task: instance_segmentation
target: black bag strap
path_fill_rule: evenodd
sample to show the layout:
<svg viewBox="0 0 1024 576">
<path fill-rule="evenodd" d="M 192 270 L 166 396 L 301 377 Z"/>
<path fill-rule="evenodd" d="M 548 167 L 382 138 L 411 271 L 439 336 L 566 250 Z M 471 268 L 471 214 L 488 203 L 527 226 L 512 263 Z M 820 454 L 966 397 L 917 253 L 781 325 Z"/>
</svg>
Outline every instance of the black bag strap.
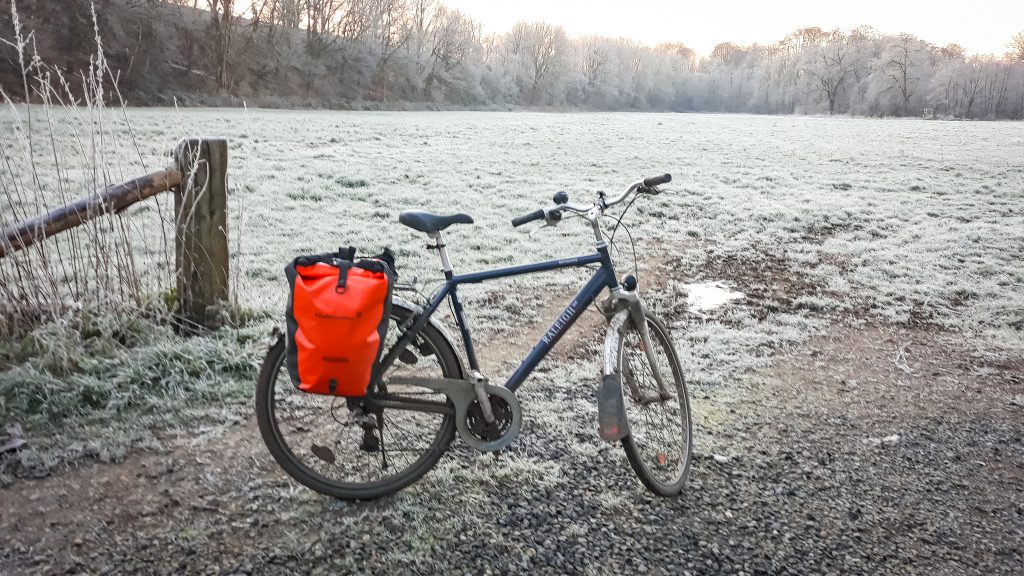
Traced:
<svg viewBox="0 0 1024 576">
<path fill-rule="evenodd" d="M 339 270 L 338 282 L 336 288 L 336 293 L 343 294 L 347 291 L 347 279 L 348 271 L 354 264 L 356 251 L 355 247 L 350 246 L 346 248 L 339 248 L 338 253 L 339 260 L 337 263 Z"/>
<path fill-rule="evenodd" d="M 338 265 L 339 271 L 338 280 L 336 288 L 336 293 L 343 294 L 347 291 L 347 278 L 349 269 L 353 266 L 353 262 L 346 260 L 339 260 Z"/>
<path fill-rule="evenodd" d="M 383 262 L 387 264 L 390 268 L 393 273 L 397 276 L 398 274 L 395 259 L 394 253 L 386 246 L 381 253 L 373 258 Z"/>
</svg>

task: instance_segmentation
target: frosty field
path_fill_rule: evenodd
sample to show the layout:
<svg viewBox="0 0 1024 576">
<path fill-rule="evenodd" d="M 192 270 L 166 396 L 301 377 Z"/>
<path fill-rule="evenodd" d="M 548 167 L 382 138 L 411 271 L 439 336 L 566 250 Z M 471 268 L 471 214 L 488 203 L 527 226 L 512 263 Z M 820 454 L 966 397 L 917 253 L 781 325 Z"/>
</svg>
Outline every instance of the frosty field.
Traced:
<svg viewBox="0 0 1024 576">
<path fill-rule="evenodd" d="M 823 315 L 806 312 L 862 308 L 864 317 L 895 322 L 925 321 L 958 331 L 976 352 L 995 355 L 1024 349 L 1021 333 L 1010 326 L 1023 318 L 1021 293 L 1024 172 L 1024 131 L 1016 123 L 958 123 L 738 116 L 613 114 L 380 113 L 376 114 L 204 110 L 187 112 L 141 111 L 135 124 L 144 143 L 171 143 L 180 135 L 217 134 L 231 139 L 231 173 L 241 219 L 237 267 L 243 304 L 276 312 L 283 304 L 281 267 L 295 255 L 350 244 L 373 254 L 384 244 L 398 251 L 405 279 L 438 280 L 436 256 L 423 249 L 424 236 L 397 224 L 397 213 L 408 208 L 473 214 L 477 224 L 453 229 L 449 241 L 458 271 L 582 253 L 589 249 L 587 229 L 573 221 L 531 236 L 509 225 L 510 218 L 549 204 L 553 192 L 564 189 L 577 201 L 590 200 L 598 189 L 613 193 L 637 178 L 654 173 L 672 172 L 676 193 L 638 202 L 625 222 L 637 242 L 641 263 L 654 267 L 649 280 L 658 281 L 661 263 L 672 262 L 683 279 L 716 280 L 715 266 L 752 269 L 777 262 L 816 287 L 808 293 L 791 294 L 799 313 L 768 319 L 780 323 L 771 333 L 753 326 L 765 345 L 800 341 Z M 519 293 L 500 283 L 483 287 L 498 298 L 496 311 L 476 310 L 480 331 L 505 324 L 506 318 L 535 320 L 528 302 L 557 285 L 563 301 L 583 277 L 556 274 L 529 278 Z M 632 252 L 623 248 L 618 261 L 624 273 L 633 268 Z M 672 278 L 661 295 L 669 302 L 682 296 L 672 291 Z M 697 374 L 718 369 L 691 363 Z M 722 381 L 726 376 L 708 374 L 706 380 Z"/>
<path fill-rule="evenodd" d="M 1024 127 L 1019 123 L 657 114 L 390 113 L 133 109 L 128 112 L 144 163 L 125 160 L 126 175 L 141 174 L 168 162 L 167 151 L 181 136 L 214 135 L 229 138 L 231 270 L 239 303 L 259 318 L 245 330 L 262 335 L 283 322 L 284 266 L 295 255 L 353 245 L 370 254 L 387 245 L 398 253 L 400 277 L 429 292 L 441 275 L 423 236 L 397 223 L 401 209 L 472 213 L 477 223 L 450 228 L 448 243 L 456 272 L 587 253 L 590 231 L 577 220 L 531 234 L 508 224 L 511 218 L 550 204 L 553 193 L 565 189 L 574 201 L 589 201 L 597 190 L 615 193 L 639 177 L 670 172 L 673 192 L 638 200 L 623 222 L 636 245 L 636 262 L 625 231 L 618 231 L 616 261 L 621 274 L 636 271 L 644 298 L 669 321 L 694 400 L 696 457 L 690 490 L 676 500 L 653 500 L 631 475 L 620 448 L 598 441 L 593 395 L 604 328 L 591 311 L 523 387 L 524 431 L 501 457 L 479 456 L 457 445 L 425 479 L 391 499 L 370 505 L 336 504 L 299 488 L 274 466 L 253 425 L 245 381 L 232 381 L 222 417 L 126 442 L 115 463 L 56 468 L 47 480 L 21 480 L 0 491 L 0 504 L 17 512 L 2 520 L 0 572 L 76 570 L 125 572 L 416 572 L 677 573 L 688 572 L 1010 573 L 1024 561 L 1024 447 Z M 491 380 L 503 381 L 583 281 L 583 273 L 555 273 L 473 287 L 466 294 L 470 321 Z M 717 307 L 687 306 L 687 286 L 712 285 L 743 294 Z M 246 343 L 243 363 L 256 364 L 263 349 L 259 339 Z M 77 537 L 94 551 L 92 557 L 66 545 Z M 156 210 L 142 204 L 132 209 L 144 220 Z"/>
<path fill-rule="evenodd" d="M 638 202 L 627 220 L 643 263 L 652 264 L 679 257 L 687 279 L 707 276 L 701 265 L 705 260 L 756 264 L 767 259 L 781 261 L 822 284 L 807 308 L 866 306 L 870 315 L 894 321 L 924 320 L 968 332 L 1002 348 L 1020 349 L 1020 334 L 1000 329 L 1019 307 L 1021 190 L 1024 173 L 1024 132 L 1019 124 L 872 120 L 834 118 L 632 114 L 375 113 L 130 109 L 130 119 L 145 165 L 140 167 L 135 151 L 123 150 L 122 174 L 131 175 L 168 163 L 167 153 L 179 137 L 195 135 L 222 135 L 230 139 L 231 222 L 239 300 L 249 307 L 277 311 L 283 301 L 281 268 L 295 254 L 353 244 L 370 253 L 385 245 L 398 249 L 406 278 L 437 279 L 437 266 L 419 234 L 396 223 L 398 211 L 409 208 L 472 213 L 478 224 L 455 229 L 450 239 L 457 269 L 467 270 L 587 251 L 587 231 L 572 221 L 532 236 L 507 224 L 511 217 L 550 203 L 553 192 L 566 189 L 574 200 L 590 200 L 597 189 L 615 193 L 638 176 L 665 171 L 675 174 L 674 193 Z M 622 269 L 632 268 L 632 252 L 619 255 Z M 574 282 L 554 274 L 545 281 L 567 285 Z"/>
</svg>

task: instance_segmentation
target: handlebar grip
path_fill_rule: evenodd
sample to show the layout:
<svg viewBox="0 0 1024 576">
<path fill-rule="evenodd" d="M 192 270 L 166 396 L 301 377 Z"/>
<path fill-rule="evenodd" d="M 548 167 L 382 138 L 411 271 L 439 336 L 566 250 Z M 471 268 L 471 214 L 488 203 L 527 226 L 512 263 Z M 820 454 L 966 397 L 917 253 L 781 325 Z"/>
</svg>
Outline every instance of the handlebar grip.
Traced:
<svg viewBox="0 0 1024 576">
<path fill-rule="evenodd" d="M 522 216 L 517 217 L 512 219 L 512 226 L 517 227 L 536 220 L 544 219 L 545 215 L 543 208 Z"/>
<path fill-rule="evenodd" d="M 672 176 L 669 174 L 662 174 L 664 175 L 649 177 L 643 180 L 643 185 L 646 187 L 652 187 L 664 184 L 670 183 L 672 180 Z"/>
</svg>

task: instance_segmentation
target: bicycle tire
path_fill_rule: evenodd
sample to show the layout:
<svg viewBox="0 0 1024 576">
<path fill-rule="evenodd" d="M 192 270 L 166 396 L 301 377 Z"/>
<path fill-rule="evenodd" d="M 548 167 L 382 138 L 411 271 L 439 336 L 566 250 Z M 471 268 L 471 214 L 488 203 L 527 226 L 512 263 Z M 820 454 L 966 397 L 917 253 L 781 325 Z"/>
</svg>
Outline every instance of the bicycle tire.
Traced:
<svg viewBox="0 0 1024 576">
<path fill-rule="evenodd" d="M 454 415 L 438 415 L 440 423 L 431 443 L 412 464 L 400 471 L 376 481 L 364 482 L 339 482 L 319 472 L 300 458 L 286 440 L 279 422 L 275 405 L 276 391 L 280 386 L 308 398 L 312 395 L 296 391 L 282 366 L 285 356 L 285 340 L 281 337 L 269 350 L 259 374 L 256 393 L 256 414 L 261 435 L 271 454 L 284 471 L 301 484 L 319 493 L 341 500 L 371 500 L 390 495 L 413 483 L 433 468 L 452 442 L 456 429 Z M 451 343 L 437 328 L 428 324 L 421 333 L 420 348 L 426 345 L 435 356 L 444 378 L 463 378 L 463 368 Z M 395 301 L 392 307 L 392 319 L 400 326 L 414 314 L 413 310 Z M 317 396 L 325 401 L 340 401 L 344 404 L 345 399 L 326 396 Z M 337 418 L 333 402 L 330 413 L 336 423 L 342 424 Z M 408 411 L 390 410 L 389 413 L 412 413 Z M 384 445 L 384 432 L 379 440 Z"/>
<path fill-rule="evenodd" d="M 647 313 L 647 322 L 652 344 L 661 349 L 665 362 L 659 362 L 663 377 L 676 394 L 681 432 L 678 453 L 677 474 L 668 481 L 658 478 L 652 469 L 652 464 L 663 467 L 670 461 L 669 453 L 655 448 L 653 463 L 651 456 L 649 430 L 642 430 L 642 424 L 653 424 L 649 414 L 642 414 L 635 388 L 639 386 L 639 379 L 627 373 L 632 369 L 631 362 L 646 363 L 650 372 L 648 356 L 643 351 L 639 332 L 632 322 L 627 323 L 617 351 L 620 371 L 623 381 L 623 392 L 630 432 L 621 442 L 631 467 L 644 486 L 653 493 L 665 497 L 677 495 L 683 490 L 688 479 L 692 454 L 692 422 L 689 398 L 678 355 L 668 330 L 662 321 L 651 313 Z M 652 428 L 665 429 L 661 424 L 669 424 L 674 418 L 668 399 L 650 404 L 665 406 L 670 418 L 663 418 Z M 627 358 L 627 348 L 638 343 L 641 347 L 640 352 Z M 648 384 L 657 385 L 651 371 Z M 664 368 L 668 368 L 672 374 L 664 374 Z"/>
</svg>

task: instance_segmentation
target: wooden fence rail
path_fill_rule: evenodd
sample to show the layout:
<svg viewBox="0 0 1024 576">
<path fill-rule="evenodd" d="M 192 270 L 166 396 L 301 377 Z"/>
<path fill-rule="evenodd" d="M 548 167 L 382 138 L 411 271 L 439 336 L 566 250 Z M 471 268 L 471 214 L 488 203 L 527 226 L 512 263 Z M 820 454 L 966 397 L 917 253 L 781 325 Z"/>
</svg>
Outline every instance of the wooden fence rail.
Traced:
<svg viewBox="0 0 1024 576">
<path fill-rule="evenodd" d="M 53 236 L 101 216 L 120 212 L 138 202 L 164 192 L 175 191 L 175 256 L 179 315 L 195 323 L 213 326 L 218 321 L 210 315 L 211 309 L 229 298 L 229 256 L 227 238 L 227 141 L 219 138 L 190 138 L 180 142 L 175 149 L 173 166 L 105 189 L 67 205 L 0 231 L 0 259 Z"/>
<path fill-rule="evenodd" d="M 135 203 L 178 186 L 182 179 L 180 171 L 170 169 L 155 172 L 121 184 L 110 186 L 94 195 L 86 197 L 2 231 L 3 241 L 0 245 L 0 257 L 22 250 L 38 242 L 106 214 L 120 212 Z"/>
</svg>

